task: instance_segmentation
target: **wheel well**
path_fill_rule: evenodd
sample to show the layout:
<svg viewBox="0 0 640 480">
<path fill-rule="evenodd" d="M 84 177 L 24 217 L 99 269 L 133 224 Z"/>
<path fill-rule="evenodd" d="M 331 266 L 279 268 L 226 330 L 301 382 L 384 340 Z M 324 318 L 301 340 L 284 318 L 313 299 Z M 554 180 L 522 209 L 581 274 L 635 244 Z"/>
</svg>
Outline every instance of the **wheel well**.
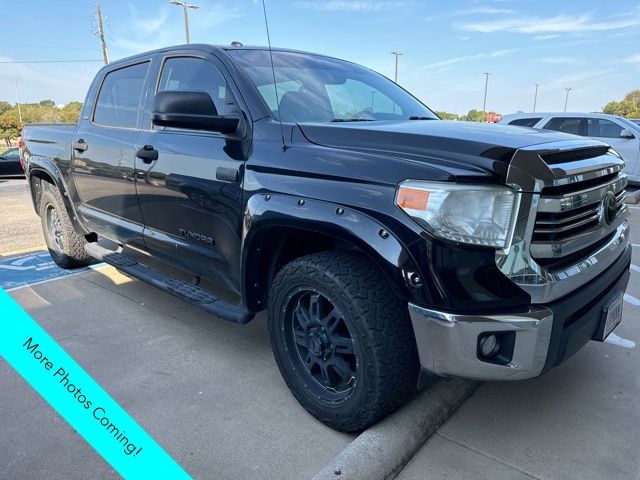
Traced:
<svg viewBox="0 0 640 480">
<path fill-rule="evenodd" d="M 246 303 L 251 311 L 259 311 L 266 308 L 269 290 L 272 281 L 279 270 L 288 263 L 303 256 L 321 251 L 334 250 L 350 250 L 362 252 L 370 258 L 373 264 L 382 270 L 381 259 L 371 252 L 349 239 L 338 238 L 318 232 L 295 228 L 281 227 L 273 227 L 262 233 L 258 239 L 254 239 L 253 245 L 259 245 L 259 254 L 255 263 L 247 266 L 247 274 Z M 398 291 L 399 296 L 405 297 L 405 292 Z"/>
<path fill-rule="evenodd" d="M 50 175 L 43 171 L 39 170 L 36 170 L 30 173 L 30 185 L 33 204 L 37 214 L 39 215 L 39 207 L 44 187 L 43 182 L 45 182 L 55 186 L 55 182 L 53 180 Z"/>
</svg>

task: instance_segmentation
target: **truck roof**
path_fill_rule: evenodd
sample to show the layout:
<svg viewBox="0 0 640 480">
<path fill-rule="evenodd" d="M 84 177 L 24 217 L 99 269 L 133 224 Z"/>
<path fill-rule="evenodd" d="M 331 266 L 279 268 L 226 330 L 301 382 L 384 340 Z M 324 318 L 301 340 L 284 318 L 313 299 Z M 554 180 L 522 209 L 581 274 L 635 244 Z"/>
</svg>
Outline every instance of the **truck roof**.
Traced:
<svg viewBox="0 0 640 480">
<path fill-rule="evenodd" d="M 188 49 L 222 53 L 228 50 L 262 50 L 267 51 L 270 47 L 262 46 L 244 46 L 222 45 L 218 45 L 198 43 L 193 43 L 189 44 L 185 44 L 169 46 L 149 51 L 144 52 L 113 61 L 101 68 L 110 67 L 122 63 L 126 63 L 137 58 L 140 58 L 155 54 L 166 52 L 179 49 L 183 50 Z M 326 55 L 293 49 L 281 48 L 272 46 L 271 50 L 277 52 L 286 52 L 295 53 L 318 56 L 330 58 L 336 58 Z"/>
</svg>

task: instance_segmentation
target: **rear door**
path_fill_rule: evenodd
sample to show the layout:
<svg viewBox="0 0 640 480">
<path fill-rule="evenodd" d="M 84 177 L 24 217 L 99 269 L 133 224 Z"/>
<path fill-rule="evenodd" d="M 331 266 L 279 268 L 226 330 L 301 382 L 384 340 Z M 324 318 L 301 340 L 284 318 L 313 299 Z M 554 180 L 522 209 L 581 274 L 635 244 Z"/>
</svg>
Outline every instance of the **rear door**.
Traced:
<svg viewBox="0 0 640 480">
<path fill-rule="evenodd" d="M 203 131 L 151 126 L 150 118 L 145 118 L 145 124 L 138 141 L 138 147 L 157 150 L 157 160 L 137 161 L 137 190 L 145 223 L 144 236 L 147 247 L 152 253 L 194 274 L 220 282 L 235 290 L 239 290 L 238 268 L 240 255 L 242 217 L 241 206 L 243 157 L 240 152 L 239 143 L 222 134 Z M 212 55 L 174 54 L 163 57 L 156 87 L 148 92 L 147 117 L 156 91 L 174 90 L 203 91 L 210 95 L 219 114 L 238 113 L 238 105 L 223 72 L 224 68 Z"/>
<path fill-rule="evenodd" d="M 92 230 L 101 235 L 119 242 L 142 245 L 143 220 L 135 185 L 135 145 L 140 132 L 138 118 L 142 96 L 151 61 L 147 59 L 108 71 L 101 79 L 94 105 L 88 112 L 84 112 L 73 142 L 72 169 L 80 204 L 79 210 Z"/>
<path fill-rule="evenodd" d="M 569 117 L 560 116 L 556 117 L 552 117 L 542 128 L 549 130 L 552 130 L 575 135 L 586 136 L 586 119 L 581 117 Z"/>
<path fill-rule="evenodd" d="M 633 138 L 622 138 L 620 135 L 623 130 L 628 129 L 625 125 L 613 120 L 598 118 L 587 118 L 587 135 L 602 141 L 612 146 L 623 158 L 625 162 L 625 172 L 632 174 L 637 174 L 638 166 L 638 157 L 640 149 L 640 140 L 637 135 Z"/>
</svg>

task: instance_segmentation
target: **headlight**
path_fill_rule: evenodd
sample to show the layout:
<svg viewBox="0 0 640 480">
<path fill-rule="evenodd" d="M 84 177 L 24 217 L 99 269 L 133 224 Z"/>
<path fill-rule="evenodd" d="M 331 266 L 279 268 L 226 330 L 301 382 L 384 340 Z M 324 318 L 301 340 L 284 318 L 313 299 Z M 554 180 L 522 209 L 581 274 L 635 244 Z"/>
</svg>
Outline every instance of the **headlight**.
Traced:
<svg viewBox="0 0 640 480">
<path fill-rule="evenodd" d="M 406 180 L 399 185 L 396 197 L 396 204 L 418 223 L 431 233 L 445 239 L 471 244 L 504 249 L 508 247 L 511 240 L 517 206 L 518 196 L 514 190 L 506 187 L 441 183 L 412 180 Z"/>
</svg>

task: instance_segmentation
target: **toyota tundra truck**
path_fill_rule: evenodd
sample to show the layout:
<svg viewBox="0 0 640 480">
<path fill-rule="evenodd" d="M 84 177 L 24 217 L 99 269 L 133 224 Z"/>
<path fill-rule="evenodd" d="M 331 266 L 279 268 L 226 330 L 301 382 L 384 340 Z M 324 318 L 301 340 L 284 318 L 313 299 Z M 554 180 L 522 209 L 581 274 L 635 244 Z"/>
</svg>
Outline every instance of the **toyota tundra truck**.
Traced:
<svg viewBox="0 0 640 480">
<path fill-rule="evenodd" d="M 97 259 L 225 320 L 244 325 L 265 309 L 273 353 L 283 377 L 294 396 L 313 416 L 339 431 L 360 431 L 399 407 L 414 392 L 424 375 L 487 380 L 519 380 L 537 377 L 572 356 L 590 340 L 603 341 L 621 320 L 631 256 L 622 158 L 608 144 L 567 134 L 510 126 L 444 121 L 396 83 L 366 68 L 334 58 L 290 50 L 230 46 L 188 45 L 157 50 L 110 63 L 101 69 L 91 84 L 77 125 L 29 125 L 24 128 L 22 154 L 31 194 L 52 259 L 63 268 L 81 267 Z"/>
</svg>

